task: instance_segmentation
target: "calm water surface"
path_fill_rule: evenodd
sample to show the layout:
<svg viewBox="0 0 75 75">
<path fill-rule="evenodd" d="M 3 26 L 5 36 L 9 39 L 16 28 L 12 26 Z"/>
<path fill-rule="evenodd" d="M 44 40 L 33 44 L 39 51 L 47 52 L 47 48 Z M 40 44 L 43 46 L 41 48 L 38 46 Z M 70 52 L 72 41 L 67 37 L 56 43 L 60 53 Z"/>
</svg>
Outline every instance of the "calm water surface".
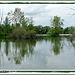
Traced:
<svg viewBox="0 0 75 75">
<path fill-rule="evenodd" d="M 46 38 L 42 39 L 26 40 L 7 40 L 3 39 L 1 40 L 0 38 L 0 70 L 75 70 L 75 45 L 70 41 L 69 37 L 57 37 L 55 38 Z"/>
</svg>

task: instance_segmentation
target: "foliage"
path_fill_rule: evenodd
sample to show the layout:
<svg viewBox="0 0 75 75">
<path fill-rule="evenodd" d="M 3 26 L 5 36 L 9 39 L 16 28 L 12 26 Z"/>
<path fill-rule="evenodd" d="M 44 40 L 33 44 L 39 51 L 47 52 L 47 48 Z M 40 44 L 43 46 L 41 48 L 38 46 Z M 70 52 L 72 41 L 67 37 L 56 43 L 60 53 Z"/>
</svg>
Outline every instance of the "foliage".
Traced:
<svg viewBox="0 0 75 75">
<path fill-rule="evenodd" d="M 49 31 L 50 27 L 48 26 L 44 26 L 44 27 L 41 25 L 37 25 L 39 26 L 34 26 L 34 30 L 35 30 L 37 34 L 45 34 Z"/>
<path fill-rule="evenodd" d="M 20 8 L 15 8 L 14 13 L 13 11 L 9 12 L 8 11 L 8 16 L 10 23 L 13 23 L 17 28 L 17 24 L 19 27 L 22 23 L 23 25 L 24 20 L 25 22 L 24 12 L 22 12 Z"/>
<path fill-rule="evenodd" d="M 59 18 L 61 17 L 54 16 L 54 17 L 55 18 L 51 19 L 52 25 L 52 29 L 51 27 L 47 34 L 51 36 L 59 36 L 59 33 L 61 33 L 61 27 L 63 24 L 63 19 Z"/>
<path fill-rule="evenodd" d="M 64 29 L 62 28 L 63 24 L 63 22 L 64 20 L 57 16 L 53 16 L 55 17 L 52 19 L 51 18 L 52 27 L 48 26 L 44 26 L 40 25 L 34 26 L 34 22 L 33 17 L 28 17 L 30 18 L 26 17 L 25 18 L 24 12 L 22 12 L 20 8 L 15 8 L 15 10 L 13 11 L 8 12 L 8 14 L 3 22 L 3 23 L 0 24 L 0 37 L 11 38 L 22 39 L 26 38 L 30 39 L 33 38 L 31 39 L 36 38 L 36 34 L 46 34 L 51 36 L 55 36 L 53 37 L 58 36 L 60 35 L 58 34 L 64 34 L 62 33 L 67 34 L 71 34 L 75 32 L 75 27 L 71 26 L 72 27 L 68 27 Z"/>
<path fill-rule="evenodd" d="M 31 30 L 28 30 L 25 35 L 27 39 L 28 38 L 29 39 L 30 38 L 31 39 L 36 38 L 36 36 L 35 31 Z"/>
<path fill-rule="evenodd" d="M 73 34 L 75 31 L 75 27 L 71 26 L 64 29 L 64 34 Z"/>
<path fill-rule="evenodd" d="M 12 38 L 19 39 L 17 38 L 22 39 L 26 39 L 24 38 L 30 39 L 35 38 L 35 34 L 36 36 L 35 31 L 31 30 L 26 31 L 25 29 L 19 27 L 18 26 L 10 36 Z"/>
<path fill-rule="evenodd" d="M 60 30 L 60 28 L 55 28 L 57 29 L 53 28 L 50 28 L 48 32 L 47 31 L 47 35 L 54 36 L 52 37 L 59 36 Z"/>
<path fill-rule="evenodd" d="M 53 20 L 51 17 L 51 19 L 52 27 L 55 28 L 59 27 L 60 29 L 61 27 L 63 24 L 63 22 L 64 20 L 57 16 L 54 16 Z"/>
<path fill-rule="evenodd" d="M 18 39 L 25 38 L 34 38 L 35 36 L 35 31 L 33 29 L 33 24 L 34 26 L 33 22 L 34 22 L 32 17 L 30 18 L 28 18 L 24 16 L 24 12 L 22 12 L 20 8 L 16 8 L 13 13 L 12 11 L 8 13 L 8 17 L 11 24 L 12 24 L 11 28 L 11 32 L 10 37 L 13 38 L 17 38 L 15 39 L 20 38 Z M 12 17 L 11 18 L 11 16 L 12 16 Z"/>
</svg>

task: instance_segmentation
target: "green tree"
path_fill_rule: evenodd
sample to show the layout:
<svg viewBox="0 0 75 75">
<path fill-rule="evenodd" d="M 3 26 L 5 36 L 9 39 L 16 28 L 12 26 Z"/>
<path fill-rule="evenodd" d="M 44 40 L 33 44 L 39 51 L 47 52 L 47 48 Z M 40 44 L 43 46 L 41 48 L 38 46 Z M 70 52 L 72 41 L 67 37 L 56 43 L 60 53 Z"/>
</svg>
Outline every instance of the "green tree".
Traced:
<svg viewBox="0 0 75 75">
<path fill-rule="evenodd" d="M 3 29 L 2 25 L 0 25 L 0 37 L 4 36 L 4 32 L 3 34 L 4 31 L 4 27 Z"/>
<path fill-rule="evenodd" d="M 63 24 L 63 22 L 64 20 L 57 16 L 53 16 L 55 17 L 52 19 L 51 18 L 52 27 L 55 28 L 60 27 L 60 29 Z"/>
<path fill-rule="evenodd" d="M 8 17 L 6 17 L 4 22 L 4 26 L 3 29 L 4 29 L 3 33 L 5 37 L 8 37 L 11 32 L 10 25 L 10 21 L 9 23 Z"/>
<path fill-rule="evenodd" d="M 14 12 L 10 11 L 12 12 L 8 12 L 8 16 L 11 23 L 12 23 L 16 26 L 17 26 L 21 25 L 24 20 L 24 12 L 22 12 L 20 8 L 15 8 Z"/>
<path fill-rule="evenodd" d="M 68 34 L 69 32 L 69 27 L 66 27 L 64 30 L 64 34 Z"/>
<path fill-rule="evenodd" d="M 75 29 L 75 27 L 71 26 L 69 28 L 69 33 L 72 34 L 74 33 Z"/>
<path fill-rule="evenodd" d="M 37 34 L 41 34 L 42 32 L 42 25 L 37 25 L 39 26 L 34 26 L 34 29 Z"/>
<path fill-rule="evenodd" d="M 33 30 L 34 20 L 33 22 L 33 17 L 29 17 L 31 18 L 28 20 L 29 25 L 28 23 L 28 30 Z"/>
<path fill-rule="evenodd" d="M 5 25 L 11 24 L 10 23 L 8 19 L 8 17 L 6 17 L 4 22 L 4 26 Z"/>
<path fill-rule="evenodd" d="M 51 36 L 58 36 L 61 31 L 61 26 L 62 28 L 63 22 L 64 20 L 57 16 L 53 16 L 55 17 L 52 19 L 51 18 L 52 27 L 47 34 Z"/>
<path fill-rule="evenodd" d="M 50 27 L 48 26 L 44 26 L 43 28 L 42 26 L 41 33 L 41 34 L 45 34 L 49 31 Z"/>
<path fill-rule="evenodd" d="M 21 16 L 23 17 L 21 21 L 22 27 L 22 28 L 27 29 L 29 19 L 26 17 Z"/>
<path fill-rule="evenodd" d="M 73 34 L 75 31 L 75 27 L 71 26 L 69 27 L 67 27 L 64 29 L 64 33 L 67 34 Z"/>
</svg>

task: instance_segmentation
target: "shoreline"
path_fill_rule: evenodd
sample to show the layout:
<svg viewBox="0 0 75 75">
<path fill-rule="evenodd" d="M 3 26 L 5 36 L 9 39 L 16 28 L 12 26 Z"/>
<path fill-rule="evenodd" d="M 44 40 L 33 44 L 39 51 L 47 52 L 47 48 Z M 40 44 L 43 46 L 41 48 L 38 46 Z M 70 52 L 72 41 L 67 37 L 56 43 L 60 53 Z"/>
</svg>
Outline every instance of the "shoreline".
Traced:
<svg viewBox="0 0 75 75">
<path fill-rule="evenodd" d="M 36 34 L 37 37 L 43 36 L 44 37 L 49 36 L 51 35 L 43 34 Z M 59 34 L 59 36 L 72 36 L 74 34 Z"/>
</svg>

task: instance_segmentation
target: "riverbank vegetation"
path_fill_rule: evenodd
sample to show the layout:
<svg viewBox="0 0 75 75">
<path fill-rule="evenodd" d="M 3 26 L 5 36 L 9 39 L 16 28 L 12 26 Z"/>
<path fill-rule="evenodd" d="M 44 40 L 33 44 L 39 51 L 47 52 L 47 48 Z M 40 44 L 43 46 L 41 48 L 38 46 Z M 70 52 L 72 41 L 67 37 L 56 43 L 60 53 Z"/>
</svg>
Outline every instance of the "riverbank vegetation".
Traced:
<svg viewBox="0 0 75 75">
<path fill-rule="evenodd" d="M 22 12 L 20 8 L 15 8 L 15 10 L 13 11 L 8 12 L 8 13 L 4 21 L 3 20 L 1 17 L 0 28 L 0 37 L 8 38 L 23 39 L 31 39 L 36 38 L 36 34 L 45 34 L 55 37 L 60 35 L 58 34 L 70 34 L 74 33 L 75 29 L 75 27 L 71 26 L 72 27 L 63 28 L 63 24 L 64 20 L 57 16 L 54 16 L 53 20 L 52 18 L 50 22 L 51 22 L 52 26 L 47 26 L 39 25 L 35 26 L 34 24 L 33 17 L 26 17 L 24 13 L 25 12 Z"/>
</svg>

